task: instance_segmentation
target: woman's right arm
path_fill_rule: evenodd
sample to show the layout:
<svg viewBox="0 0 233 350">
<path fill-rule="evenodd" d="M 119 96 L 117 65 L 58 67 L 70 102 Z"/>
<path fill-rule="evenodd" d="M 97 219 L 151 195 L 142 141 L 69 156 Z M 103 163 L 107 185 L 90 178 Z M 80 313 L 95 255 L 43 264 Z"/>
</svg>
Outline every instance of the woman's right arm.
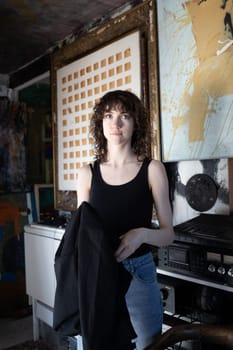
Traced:
<svg viewBox="0 0 233 350">
<path fill-rule="evenodd" d="M 80 168 L 78 172 L 77 189 L 77 207 L 79 207 L 83 201 L 89 202 L 90 196 L 91 182 L 92 178 L 92 174 L 91 170 L 90 165 L 85 165 L 84 167 Z"/>
</svg>

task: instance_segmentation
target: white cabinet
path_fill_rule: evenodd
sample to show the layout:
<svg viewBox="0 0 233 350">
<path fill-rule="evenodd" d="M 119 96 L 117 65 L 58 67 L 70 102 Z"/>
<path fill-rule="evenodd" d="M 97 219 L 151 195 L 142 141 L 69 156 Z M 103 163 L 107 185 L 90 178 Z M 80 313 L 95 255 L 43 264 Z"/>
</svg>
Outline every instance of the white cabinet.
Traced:
<svg viewBox="0 0 233 350">
<path fill-rule="evenodd" d="M 25 259 L 26 281 L 26 292 L 32 298 L 33 316 L 33 336 L 34 340 L 39 340 L 39 319 L 51 327 L 53 326 L 53 310 L 56 287 L 56 280 L 54 268 L 54 262 L 55 254 L 62 238 L 64 233 L 64 229 L 60 229 L 43 225 L 35 224 L 25 226 L 24 238 L 25 246 Z M 83 350 L 81 335 L 71 339 L 73 344 L 72 349 L 76 348 L 76 350 Z"/>
<path fill-rule="evenodd" d="M 54 269 L 54 262 L 55 250 L 57 245 L 55 240 L 48 237 L 32 234 L 25 231 L 25 248 L 26 286 L 26 290 L 27 294 L 47 305 L 53 308 L 56 284 Z"/>
<path fill-rule="evenodd" d="M 55 255 L 65 230 L 37 224 L 25 225 L 24 239 L 25 245 L 25 260 L 26 282 L 26 292 L 32 298 L 33 314 L 33 332 L 34 340 L 39 339 L 39 319 L 52 327 L 53 325 L 53 310 L 56 286 L 56 280 L 54 268 L 54 261 Z"/>
</svg>

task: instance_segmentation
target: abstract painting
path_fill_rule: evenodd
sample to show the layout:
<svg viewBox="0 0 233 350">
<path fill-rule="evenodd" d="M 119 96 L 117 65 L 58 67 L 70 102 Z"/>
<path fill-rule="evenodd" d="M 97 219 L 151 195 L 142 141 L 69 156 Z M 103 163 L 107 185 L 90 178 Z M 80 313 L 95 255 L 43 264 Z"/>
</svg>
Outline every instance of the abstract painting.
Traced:
<svg viewBox="0 0 233 350">
<path fill-rule="evenodd" d="M 21 104 L 9 101 L 6 97 L 0 100 L 0 192 L 24 190 L 26 185 L 26 147 L 25 143 L 26 133 L 27 113 L 25 104 Z"/>
<path fill-rule="evenodd" d="M 233 12 L 233 2 L 229 0 L 191 0 L 187 1 L 179 0 L 157 0 L 158 26 L 158 37 L 160 72 L 161 140 L 163 161 L 193 160 L 204 159 L 229 158 L 233 156 L 233 58 L 233 26 L 232 22 Z"/>
</svg>

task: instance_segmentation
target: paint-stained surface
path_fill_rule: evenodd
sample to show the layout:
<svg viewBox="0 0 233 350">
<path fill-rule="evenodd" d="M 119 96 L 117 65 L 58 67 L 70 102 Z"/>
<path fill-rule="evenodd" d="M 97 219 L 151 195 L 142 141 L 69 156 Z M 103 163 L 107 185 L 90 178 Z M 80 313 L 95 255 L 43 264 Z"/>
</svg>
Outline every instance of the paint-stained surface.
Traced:
<svg viewBox="0 0 233 350">
<path fill-rule="evenodd" d="M 171 161 L 193 159 L 209 159 L 229 157 L 233 156 L 233 54 L 233 29 L 232 25 L 233 9 L 233 1 L 211 0 L 202 1 L 198 0 L 183 1 L 179 0 L 169 0 L 165 1 L 159 0 L 158 7 L 160 73 L 161 87 L 161 120 L 163 157 L 164 161 Z"/>
<path fill-rule="evenodd" d="M 0 100 L 0 192 L 25 190 L 26 186 L 26 137 L 27 115 L 27 109 L 25 104 L 12 102 L 5 98 Z"/>
</svg>

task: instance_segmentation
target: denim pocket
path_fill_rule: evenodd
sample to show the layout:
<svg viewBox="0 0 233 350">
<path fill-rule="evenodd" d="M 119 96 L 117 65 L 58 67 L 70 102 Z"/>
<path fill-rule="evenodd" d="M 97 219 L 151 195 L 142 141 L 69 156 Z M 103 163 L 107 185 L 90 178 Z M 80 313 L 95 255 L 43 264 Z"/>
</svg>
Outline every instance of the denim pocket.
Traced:
<svg viewBox="0 0 233 350">
<path fill-rule="evenodd" d="M 145 283 L 154 283 L 156 280 L 156 275 L 155 266 L 153 260 L 149 261 L 146 261 L 137 266 L 134 273 L 135 278 Z"/>
</svg>

